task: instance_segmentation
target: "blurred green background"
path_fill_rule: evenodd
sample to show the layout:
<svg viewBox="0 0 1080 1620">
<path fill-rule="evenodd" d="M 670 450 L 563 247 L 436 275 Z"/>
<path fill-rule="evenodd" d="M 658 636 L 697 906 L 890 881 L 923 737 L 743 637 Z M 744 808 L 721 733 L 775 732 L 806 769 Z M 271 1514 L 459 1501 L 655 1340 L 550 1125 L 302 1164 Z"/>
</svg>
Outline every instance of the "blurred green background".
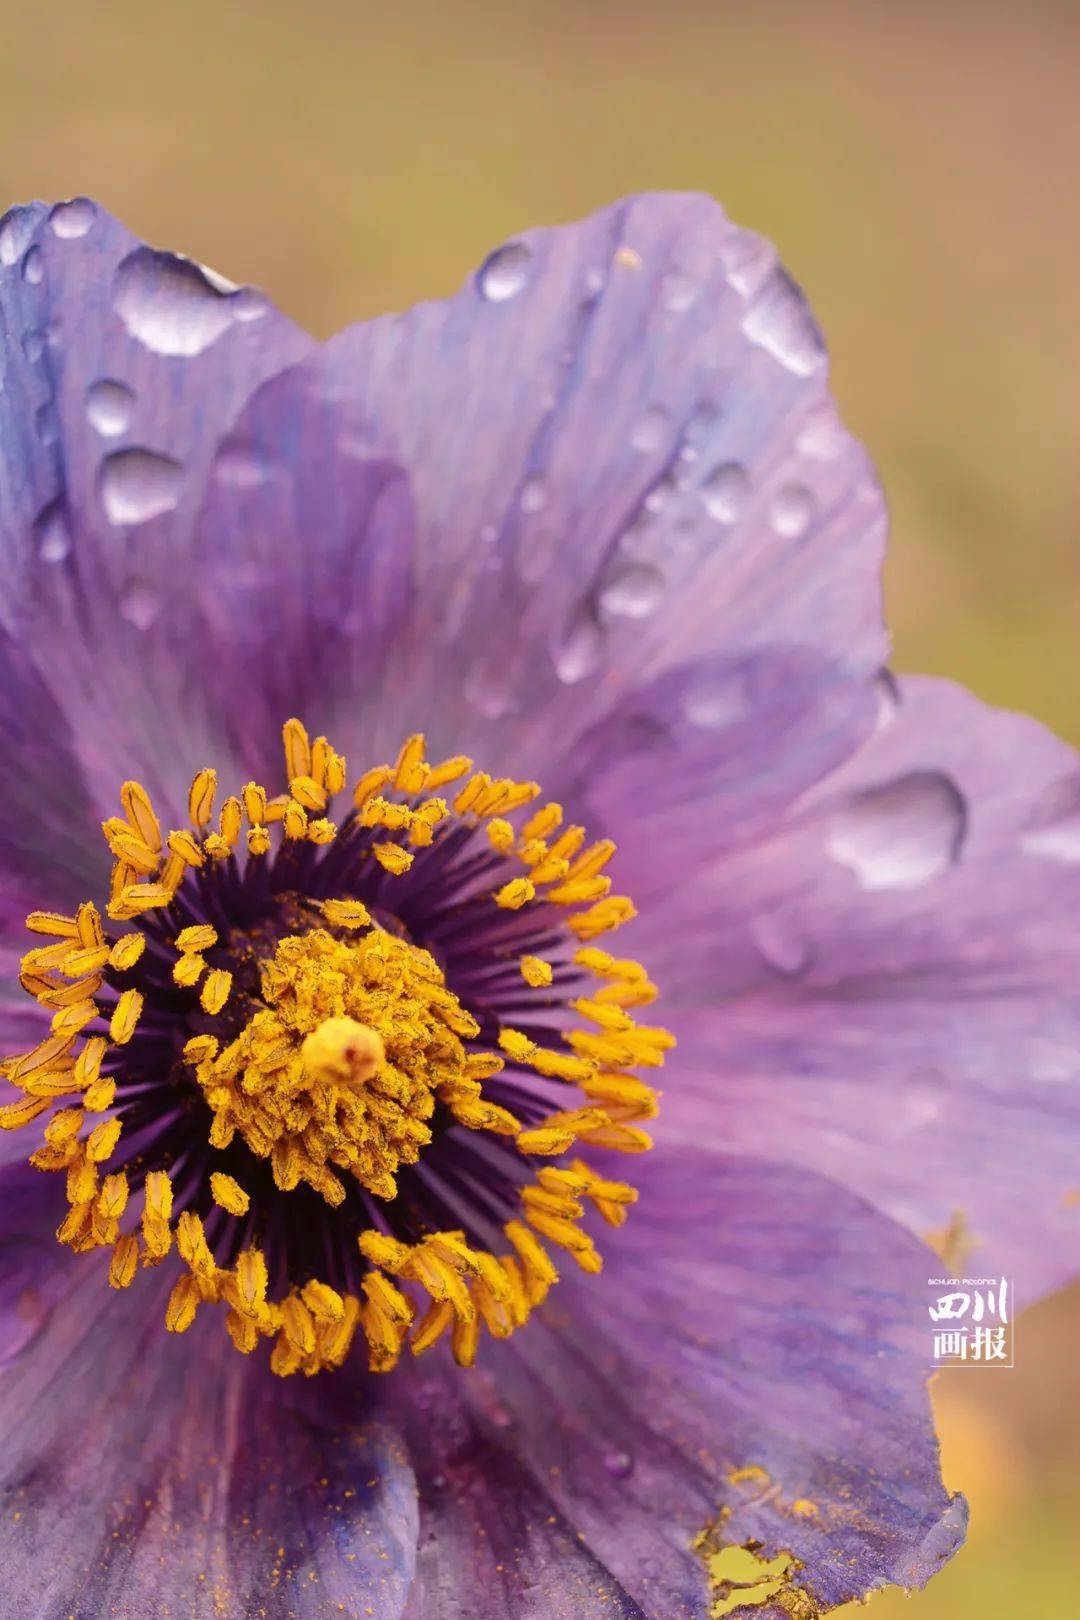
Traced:
<svg viewBox="0 0 1080 1620">
<path fill-rule="evenodd" d="M 990 700 L 1030 710 L 1080 742 L 1080 685 L 1075 670 L 1080 582 L 1078 207 L 1080 15 L 1048 0 L 971 4 L 604 3 L 369 4 L 366 0 L 189 0 L 185 5 L 54 0 L 46 9 L 0 1 L 7 69 L 0 105 L 0 190 L 7 201 L 91 192 L 152 242 L 185 250 L 235 279 L 259 282 L 315 332 L 454 288 L 489 247 L 526 224 L 567 220 L 634 188 L 701 188 L 717 194 L 737 219 L 770 235 L 811 297 L 831 342 L 836 390 L 848 420 L 872 448 L 890 497 L 894 525 L 887 593 L 899 667 L 956 675 Z M 1023 1322 L 1018 1368 L 985 1379 L 960 1370 L 936 1384 L 947 1480 L 970 1494 L 975 1519 L 969 1546 L 924 1595 L 875 1599 L 877 1620 L 1000 1620 L 1072 1613 L 1080 1488 L 1076 1365 L 1080 1294 L 1038 1305 Z"/>
</svg>

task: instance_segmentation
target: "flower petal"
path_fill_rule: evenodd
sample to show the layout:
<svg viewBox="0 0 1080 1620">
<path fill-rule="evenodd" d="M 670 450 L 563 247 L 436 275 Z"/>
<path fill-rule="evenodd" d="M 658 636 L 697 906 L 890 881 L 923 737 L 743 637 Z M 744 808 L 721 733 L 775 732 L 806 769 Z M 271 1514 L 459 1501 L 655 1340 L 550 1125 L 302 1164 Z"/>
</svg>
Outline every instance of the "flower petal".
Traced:
<svg viewBox="0 0 1080 1620">
<path fill-rule="evenodd" d="M 720 863 L 677 896 L 641 948 L 671 995 L 667 1011 L 682 1037 L 665 1116 L 668 1129 L 696 1141 L 706 1114 L 731 1148 L 791 1158 L 833 1176 L 934 1241 L 958 1266 L 973 1251 L 980 1271 L 1006 1272 L 1023 1303 L 1075 1273 L 1080 1203 L 1074 1149 L 1080 1117 L 1080 768 L 1076 754 L 1032 721 L 988 709 L 957 687 L 936 680 L 904 680 L 885 706 L 881 728 L 867 747 L 753 848 Z"/>
<path fill-rule="evenodd" d="M 566 767 L 565 798 L 595 835 L 612 835 L 618 846 L 617 880 L 645 912 L 656 906 L 661 918 L 669 896 L 722 856 L 761 838 L 803 792 L 846 761 L 872 731 L 878 702 L 873 684 L 854 680 L 820 652 L 804 647 L 778 647 L 739 657 L 715 657 L 671 670 L 626 696 L 576 746 Z"/>
<path fill-rule="evenodd" d="M 699 656 L 739 660 L 775 647 L 811 650 L 838 671 L 861 678 L 884 656 L 878 577 L 884 531 L 883 505 L 866 456 L 840 425 L 828 393 L 823 344 L 804 301 L 766 243 L 733 225 L 707 197 L 673 195 L 633 198 L 572 227 L 527 232 L 491 256 L 455 298 L 351 329 L 331 341 L 298 387 L 292 421 L 301 422 L 318 386 L 354 453 L 384 454 L 406 470 L 416 504 L 416 607 L 374 694 L 372 726 L 384 752 L 412 728 L 425 728 L 437 751 L 475 753 L 500 770 L 536 773 L 570 755 L 575 741 L 627 691 Z M 307 443 L 277 435 L 280 475 L 294 480 Z"/>
<path fill-rule="evenodd" d="M 265 378 L 309 353 L 314 344 L 251 289 L 235 289 L 191 261 L 144 247 L 94 203 L 80 200 L 11 211 L 0 223 L 0 318 L 7 368 L 0 404 L 0 623 L 18 641 L 66 715 L 86 778 L 97 800 L 112 809 L 117 785 L 134 773 L 160 795 L 183 793 L 176 777 L 222 755 L 237 701 L 216 680 L 213 641 L 199 633 L 202 601 L 214 597 L 216 569 L 241 567 L 241 559 L 218 554 L 194 567 L 192 534 L 211 460 L 238 409 Z"/>
<path fill-rule="evenodd" d="M 467 1378 L 433 1370 L 419 1393 L 402 1385 L 401 1403 L 421 1492 L 421 1556 L 410 1620 L 461 1612 L 486 1620 L 520 1615 L 631 1614 L 654 1620 L 704 1620 L 711 1608 L 706 1553 L 753 1540 L 766 1558 L 790 1554 L 784 1589 L 807 1617 L 887 1583 L 921 1584 L 949 1557 L 964 1533 L 964 1503 L 942 1489 L 925 1385 L 929 1340 L 924 1289 L 930 1252 L 858 1199 L 803 1171 L 685 1150 L 643 1160 L 641 1201 L 609 1250 L 602 1278 L 563 1279 L 545 1316 L 507 1344 L 484 1346 L 481 1367 Z M 569 1526 L 581 1539 L 563 1594 L 545 1570 L 560 1567 Z M 579 1608 L 581 1581 L 593 1583 L 593 1607 Z M 554 1595 L 537 1599 L 536 1583 L 546 1578 Z"/>
<path fill-rule="evenodd" d="M 142 1620 L 147 1614 L 182 1614 L 198 1620 L 257 1612 L 268 1620 L 316 1620 L 340 1612 L 395 1620 L 402 1610 L 415 1562 L 416 1515 L 413 1477 L 385 1424 L 369 1411 L 344 1408 L 331 1385 L 279 1381 L 237 1354 L 223 1332 L 218 1311 L 180 1338 L 166 1333 L 161 1321 L 166 1284 L 141 1275 L 127 1294 L 109 1294 L 99 1263 L 57 1259 L 68 1285 L 61 1299 L 48 1299 L 24 1282 L 30 1238 L 17 1222 L 9 1170 L 0 1185 L 7 1234 L 0 1258 L 0 1570 L 29 1620 L 76 1612 Z M 4 1259 L 12 1273 L 5 1289 Z"/>
</svg>

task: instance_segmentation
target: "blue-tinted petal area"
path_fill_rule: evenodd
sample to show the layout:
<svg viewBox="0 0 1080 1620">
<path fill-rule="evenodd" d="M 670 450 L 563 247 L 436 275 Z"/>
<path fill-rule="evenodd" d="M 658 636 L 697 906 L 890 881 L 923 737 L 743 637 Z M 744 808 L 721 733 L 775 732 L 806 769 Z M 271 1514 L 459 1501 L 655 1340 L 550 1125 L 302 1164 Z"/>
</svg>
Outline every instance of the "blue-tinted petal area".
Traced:
<svg viewBox="0 0 1080 1620">
<path fill-rule="evenodd" d="M 277 789 L 282 784 L 282 718 L 297 713 L 313 733 L 328 732 L 337 748 L 345 750 L 357 773 L 373 762 L 377 721 L 393 749 L 407 733 L 409 673 L 392 676 L 395 650 L 408 636 L 413 603 L 414 517 L 408 482 L 398 467 L 378 453 L 350 401 L 328 396 L 318 360 L 292 369 L 260 389 L 218 451 L 194 538 L 192 565 L 196 574 L 214 579 L 214 592 L 198 598 L 203 620 L 191 632 L 212 649 L 215 681 L 236 698 L 225 706 L 232 747 L 248 771 Z"/>
<path fill-rule="evenodd" d="M 32 942 L 23 925 L 27 912 L 37 908 L 68 909 L 77 899 L 102 890 L 108 876 L 107 853 L 96 825 L 90 794 L 64 712 L 27 653 L 8 631 L 0 629 L 0 738 L 5 762 L 3 812 L 0 816 L 0 1056 L 30 1048 L 41 1037 L 48 1016 L 19 986 L 20 959 Z M 0 1162 L 26 1154 L 18 1133 L 1 1132 Z M 17 1100 L 18 1092 L 0 1079 L 0 1105 Z"/>
<path fill-rule="evenodd" d="M 693 1143 L 707 1121 L 733 1149 L 791 1159 L 823 1171 L 935 1241 L 953 1267 L 1011 1276 L 1021 1304 L 1070 1278 L 1077 1270 L 1080 1201 L 1075 1148 L 1080 1118 L 1080 766 L 1077 754 L 1029 719 L 991 710 L 948 682 L 916 679 L 885 689 L 880 728 L 861 753 L 749 848 L 718 861 L 675 895 L 655 929 L 643 918 L 641 948 L 668 993 L 666 1010 L 680 1032 L 679 1073 L 664 1099 L 666 1129 Z"/>
<path fill-rule="evenodd" d="M 669 1620 L 706 1620 L 719 1585 L 708 1577 L 709 1554 L 753 1542 L 767 1558 L 787 1554 L 789 1613 L 809 1617 L 891 1582 L 920 1585 L 950 1556 L 964 1533 L 965 1504 L 943 1491 L 925 1385 L 930 1342 L 925 1282 L 936 1257 L 897 1226 L 823 1178 L 792 1169 L 687 1150 L 665 1152 L 662 1146 L 641 1165 L 641 1198 L 625 1227 L 606 1244 L 602 1277 L 563 1277 L 545 1316 L 506 1345 L 485 1345 L 479 1368 L 468 1378 L 421 1366 L 419 1390 L 403 1379 L 388 1394 L 403 1415 L 421 1493 L 420 1558 L 410 1620 L 462 1613 L 484 1620 L 614 1614 Z M 579 1546 L 565 1567 L 568 1526 Z M 566 1567 L 562 1587 L 550 1572 Z"/>
<path fill-rule="evenodd" d="M 840 425 L 828 392 L 824 348 L 806 303 L 765 242 L 738 228 L 706 197 L 673 195 L 632 198 L 571 227 L 526 232 L 493 254 L 455 298 L 345 331 L 326 347 L 323 386 L 366 418 L 371 436 L 408 473 L 416 502 L 418 603 L 386 677 L 396 724 L 426 725 L 440 750 L 466 749 L 506 768 L 544 774 L 557 792 L 575 742 L 626 693 L 697 657 L 750 658 L 774 648 L 809 650 L 855 679 L 877 667 L 884 650 L 877 579 L 885 528 L 882 501 L 865 454 Z"/>
<path fill-rule="evenodd" d="M 72 1259 L 54 1242 L 44 1247 L 36 1194 L 11 1170 L 0 1175 L 5 1237 L 0 1250 L 0 1579 L 28 1620 L 167 1617 L 178 1620 L 257 1616 L 264 1620 L 319 1620 L 341 1614 L 397 1620 L 412 1578 L 416 1545 L 416 1495 L 410 1466 L 395 1437 L 370 1405 L 346 1402 L 324 1381 L 283 1383 L 232 1350 L 218 1320 L 197 1323 L 183 1339 L 165 1333 L 161 1317 L 170 1277 L 140 1276 L 127 1295 L 109 1292 L 99 1262 Z"/>
<path fill-rule="evenodd" d="M 194 568 L 191 541 L 211 462 L 232 420 L 260 382 L 311 352 L 314 343 L 251 289 L 234 287 L 187 259 L 147 248 L 93 202 L 80 200 L 13 211 L 0 222 L 0 330 L 5 368 L 0 399 L 0 624 L 20 645 L 67 718 L 81 766 L 96 801 L 111 810 L 117 783 L 141 775 L 152 790 L 177 794 L 177 778 L 226 754 L 239 695 L 223 688 L 215 669 L 215 645 L 202 631 L 204 601 L 214 598 L 216 568 L 242 569 L 244 559 L 219 551 Z"/>
</svg>

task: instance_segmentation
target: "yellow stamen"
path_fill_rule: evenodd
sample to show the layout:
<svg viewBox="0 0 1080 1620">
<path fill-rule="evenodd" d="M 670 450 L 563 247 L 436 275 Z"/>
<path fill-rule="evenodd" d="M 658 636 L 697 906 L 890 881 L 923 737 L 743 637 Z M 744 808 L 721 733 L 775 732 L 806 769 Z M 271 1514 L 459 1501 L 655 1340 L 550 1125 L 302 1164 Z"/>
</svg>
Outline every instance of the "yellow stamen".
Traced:
<svg viewBox="0 0 1080 1620">
<path fill-rule="evenodd" d="M 372 853 L 381 866 L 392 875 L 402 875 L 411 867 L 414 858 L 411 853 L 397 845 L 388 843 L 381 843 L 372 846 Z"/>
<path fill-rule="evenodd" d="M 535 898 L 535 890 L 534 883 L 530 879 L 521 877 L 510 880 L 499 889 L 493 897 L 497 905 L 505 909 L 518 910 Z"/>
<path fill-rule="evenodd" d="M 658 994 L 643 967 L 592 943 L 635 915 L 631 901 L 610 891 L 611 840 L 590 843 L 554 802 L 517 817 L 539 794 L 538 784 L 476 771 L 464 755 L 428 766 L 423 733 L 407 737 L 393 763 L 363 772 L 341 829 L 326 811 L 346 782 L 344 758 L 293 718 L 282 728 L 287 793 L 249 782 L 215 809 L 216 772 L 197 772 L 189 795 L 190 828 L 163 832 L 145 788 L 129 781 L 103 831 L 114 858 L 107 916 L 131 922 L 156 909 L 176 918 L 111 934 L 91 901 L 70 914 L 36 910 L 27 925 L 46 941 L 22 959 L 20 981 L 53 1021 L 39 1045 L 0 1064 L 24 1097 L 0 1110 L 0 1128 L 19 1129 L 40 1119 L 45 1141 L 29 1155 L 35 1167 L 64 1172 L 69 1209 L 57 1236 L 76 1251 L 107 1249 L 110 1286 L 122 1289 L 177 1248 L 183 1268 L 165 1308 L 169 1331 L 187 1332 L 201 1303 L 220 1302 L 229 1339 L 244 1354 L 269 1338 L 271 1369 L 280 1376 L 340 1366 L 361 1333 L 374 1371 L 390 1371 L 407 1345 L 418 1355 L 448 1334 L 458 1364 L 472 1366 L 482 1332 L 504 1339 L 524 1324 L 559 1276 L 547 1247 L 564 1250 L 585 1272 L 599 1271 L 602 1256 L 582 1224 L 587 1210 L 617 1228 L 637 1197 L 634 1188 L 562 1156 L 580 1143 L 633 1154 L 652 1145 L 639 1123 L 656 1115 L 659 1094 L 632 1071 L 660 1066 L 673 1037 L 631 1016 Z M 340 871 L 346 889 L 407 872 L 420 850 L 424 884 L 437 877 L 442 838 L 457 817 L 450 870 L 464 873 L 462 916 L 480 897 L 520 919 L 488 918 L 499 985 L 514 971 L 535 996 L 527 1034 L 505 1025 L 497 1032 L 501 1053 L 475 1049 L 481 1026 L 445 981 L 439 962 L 410 938 L 417 885 L 402 885 L 399 920 L 390 886 L 374 885 L 372 907 L 350 894 L 325 898 L 327 875 Z M 521 1154 L 521 1217 L 504 1225 L 508 1253 L 489 1252 L 471 1230 L 432 1230 L 397 1218 L 398 1178 L 446 1128 L 502 1136 L 502 1153 Z M 177 1162 L 186 1206 L 175 1218 L 170 1174 L 148 1166 L 126 1088 L 129 1071 L 140 1084 L 164 1017 L 192 1020 L 176 1041 L 188 1073 L 168 1083 L 196 1085 L 209 1108 L 208 1149 L 219 1153 L 239 1143 L 267 1166 L 245 1186 L 220 1169 L 193 1189 L 187 1148 Z M 353 1293 L 307 1274 L 270 1293 L 282 1256 L 252 1246 L 235 1254 L 232 1220 L 266 1227 L 260 1200 L 267 1176 L 283 1194 L 305 1185 L 346 1221 L 356 1218 L 358 1183 L 376 1227 L 359 1233 Z M 279 851 L 290 882 L 280 888 L 280 914 L 294 933 L 275 932 L 258 912 L 249 924 L 178 924 L 199 912 L 200 891 L 212 886 L 215 919 L 248 861 L 264 857 L 284 839 L 302 847 Z M 501 1073 L 511 1103 L 523 1067 L 573 1095 L 539 1121 L 491 1099 L 485 1084 Z M 121 1233 L 132 1176 L 145 1181 L 137 1232 Z M 109 1014 L 97 998 L 122 973 L 134 975 Z M 176 956 L 164 966 L 181 995 L 162 987 L 161 941 L 173 938 Z M 279 891 L 275 876 L 253 874 L 250 892 Z M 84 1033 L 107 1016 L 109 1037 Z M 101 1169 L 120 1150 L 127 1168 Z M 317 849 L 340 838 L 341 849 L 324 857 Z M 155 961 L 140 970 L 149 935 Z M 511 945 L 532 939 L 544 956 Z M 457 783 L 451 804 L 436 791 Z"/>
<path fill-rule="evenodd" d="M 241 1217 L 248 1213 L 250 1206 L 250 1197 L 233 1177 L 221 1172 L 214 1172 L 210 1178 L 211 1193 L 215 1203 L 234 1216 Z"/>
<path fill-rule="evenodd" d="M 520 959 L 519 965 L 521 973 L 526 983 L 532 987 L 537 988 L 551 986 L 553 979 L 553 970 L 551 964 L 536 956 L 526 955 Z"/>
</svg>

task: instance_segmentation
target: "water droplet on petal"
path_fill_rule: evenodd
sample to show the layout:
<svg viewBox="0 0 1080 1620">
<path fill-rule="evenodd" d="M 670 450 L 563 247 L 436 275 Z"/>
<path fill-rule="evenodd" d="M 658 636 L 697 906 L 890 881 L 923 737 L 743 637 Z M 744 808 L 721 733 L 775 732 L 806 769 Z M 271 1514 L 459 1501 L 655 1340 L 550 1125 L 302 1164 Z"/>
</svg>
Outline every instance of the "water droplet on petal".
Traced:
<svg viewBox="0 0 1080 1620">
<path fill-rule="evenodd" d="M 770 968 L 786 977 L 796 977 L 804 973 L 810 964 L 811 954 L 808 944 L 790 929 L 783 920 L 774 914 L 764 914 L 754 919 L 751 928 L 753 940 L 763 959 Z"/>
<path fill-rule="evenodd" d="M 800 453 L 818 460 L 827 461 L 837 459 L 849 442 L 849 436 L 831 404 L 823 403 L 808 416 L 796 439 L 796 448 Z"/>
<path fill-rule="evenodd" d="M 24 280 L 31 285 L 40 284 L 44 276 L 44 261 L 40 249 L 35 246 L 30 248 L 22 262 L 22 275 Z"/>
<path fill-rule="evenodd" d="M 501 302 L 516 296 L 526 284 L 532 260 L 532 251 L 522 242 L 511 242 L 493 252 L 478 272 L 477 281 L 480 292 L 488 301 Z"/>
<path fill-rule="evenodd" d="M 673 272 L 663 278 L 661 285 L 661 298 L 664 305 L 670 312 L 679 313 L 691 307 L 698 297 L 699 287 L 689 275 L 681 272 Z"/>
<path fill-rule="evenodd" d="M 134 394 L 125 384 L 109 379 L 104 379 L 92 384 L 87 393 L 87 418 L 93 428 L 103 437 L 115 437 L 125 432 L 130 426 L 134 403 Z"/>
<path fill-rule="evenodd" d="M 668 420 L 667 412 L 661 406 L 654 406 L 647 411 L 633 431 L 630 442 L 633 449 L 642 453 L 656 452 L 663 447 L 667 436 Z"/>
<path fill-rule="evenodd" d="M 269 475 L 267 463 L 256 450 L 237 445 L 232 445 L 219 452 L 213 466 L 213 475 L 218 482 L 234 488 L 247 489 L 255 488 L 264 483 Z"/>
<path fill-rule="evenodd" d="M 853 871 L 863 889 L 912 889 L 941 874 L 958 859 L 966 832 L 967 815 L 965 801 L 951 779 L 939 772 L 916 770 L 883 785 L 856 793 L 834 819 L 827 846 L 832 857 Z"/>
<path fill-rule="evenodd" d="M 1070 864 L 1080 863 L 1080 776 L 1073 776 L 1056 783 L 1037 808 L 1037 823 L 1021 835 L 1021 847 L 1025 853 Z"/>
<path fill-rule="evenodd" d="M 562 641 L 553 653 L 555 668 L 560 679 L 567 684 L 574 684 L 598 669 L 603 661 L 605 639 L 603 630 L 591 609 L 583 607 L 575 617 Z"/>
<path fill-rule="evenodd" d="M 95 223 L 96 211 L 94 204 L 87 198 L 77 198 L 58 204 L 54 207 L 50 216 L 50 224 L 55 235 L 63 239 L 77 239 L 87 234 Z"/>
<path fill-rule="evenodd" d="M 740 516 L 750 491 L 750 480 L 744 469 L 736 463 L 728 463 L 718 467 L 702 486 L 702 495 L 708 515 L 718 522 L 735 523 Z"/>
<path fill-rule="evenodd" d="M 604 615 L 637 619 L 646 617 L 656 610 L 664 594 L 664 578 L 656 568 L 643 564 L 628 564 L 617 571 L 600 587 L 598 604 Z"/>
<path fill-rule="evenodd" d="M 633 1458 L 630 1453 L 624 1451 L 612 1450 L 605 1453 L 603 1457 L 604 1466 L 611 1475 L 616 1478 L 627 1478 L 633 1470 L 634 1464 Z"/>
<path fill-rule="evenodd" d="M 71 549 L 71 535 L 67 511 L 62 499 L 57 498 L 46 506 L 39 514 L 34 525 L 35 540 L 38 554 L 42 561 L 50 563 L 62 562 L 69 554 Z"/>
<path fill-rule="evenodd" d="M 747 671 L 737 667 L 709 678 L 701 674 L 684 697 L 683 713 L 690 724 L 705 730 L 718 730 L 741 723 L 746 717 L 750 698 Z"/>
<path fill-rule="evenodd" d="M 770 520 L 776 533 L 786 538 L 798 538 L 807 530 L 814 516 L 815 502 L 812 494 L 805 486 L 790 484 L 781 488 L 774 498 L 770 513 Z"/>
<path fill-rule="evenodd" d="M 32 331 L 25 335 L 22 342 L 23 352 L 28 362 L 32 365 L 36 365 L 44 356 L 45 344 L 42 333 L 38 331 Z"/>
<path fill-rule="evenodd" d="M 532 478 L 527 480 L 522 489 L 519 502 L 521 510 L 527 514 L 535 514 L 542 510 L 546 503 L 547 495 L 542 481 L 538 478 Z"/>
<path fill-rule="evenodd" d="M 183 257 L 140 247 L 124 260 L 117 271 L 113 305 L 132 336 L 153 351 L 164 355 L 192 357 L 207 349 L 229 326 L 233 317 L 233 295 L 214 286 L 199 265 Z"/>
<path fill-rule="evenodd" d="M 36 222 L 36 215 L 34 209 L 24 206 L 11 208 L 0 220 L 0 265 L 11 266 L 17 263 L 29 244 Z"/>
<path fill-rule="evenodd" d="M 53 444 L 59 439 L 59 427 L 54 403 L 51 399 L 39 406 L 35 414 L 35 425 L 39 437 L 44 444 Z"/>
<path fill-rule="evenodd" d="M 494 665 L 489 662 L 483 662 L 472 669 L 466 679 L 464 688 L 467 699 L 485 718 L 493 720 L 500 718 L 509 711 L 511 694 L 505 666 L 501 664 Z"/>
<path fill-rule="evenodd" d="M 40 1256 L 29 1250 L 27 1245 L 9 1242 L 0 1251 L 0 1370 L 10 1366 L 25 1353 L 44 1331 L 52 1312 L 35 1282 L 29 1261 L 41 1264 Z"/>
<path fill-rule="evenodd" d="M 182 466 L 170 458 L 145 449 L 133 448 L 115 452 L 103 461 L 99 482 L 100 495 L 108 520 L 114 524 L 139 524 L 176 507 L 182 486 Z"/>
<path fill-rule="evenodd" d="M 231 313 L 236 321 L 251 322 L 263 318 L 271 307 L 270 302 L 266 295 L 256 288 L 247 286 L 239 288 L 232 296 L 230 302 Z"/>
<path fill-rule="evenodd" d="M 824 363 L 825 354 L 823 338 L 800 290 L 783 269 L 776 269 L 766 280 L 743 317 L 742 330 L 751 341 L 766 350 L 796 376 L 809 376 Z"/>
<path fill-rule="evenodd" d="M 135 583 L 125 592 L 120 601 L 121 616 L 138 630 L 145 631 L 151 627 L 157 619 L 161 611 L 161 598 L 151 586 L 141 583 Z"/>
<path fill-rule="evenodd" d="M 881 731 L 892 722 L 899 710 L 901 703 L 900 689 L 896 679 L 888 669 L 882 669 L 875 682 L 878 705 L 875 729 Z"/>
</svg>

